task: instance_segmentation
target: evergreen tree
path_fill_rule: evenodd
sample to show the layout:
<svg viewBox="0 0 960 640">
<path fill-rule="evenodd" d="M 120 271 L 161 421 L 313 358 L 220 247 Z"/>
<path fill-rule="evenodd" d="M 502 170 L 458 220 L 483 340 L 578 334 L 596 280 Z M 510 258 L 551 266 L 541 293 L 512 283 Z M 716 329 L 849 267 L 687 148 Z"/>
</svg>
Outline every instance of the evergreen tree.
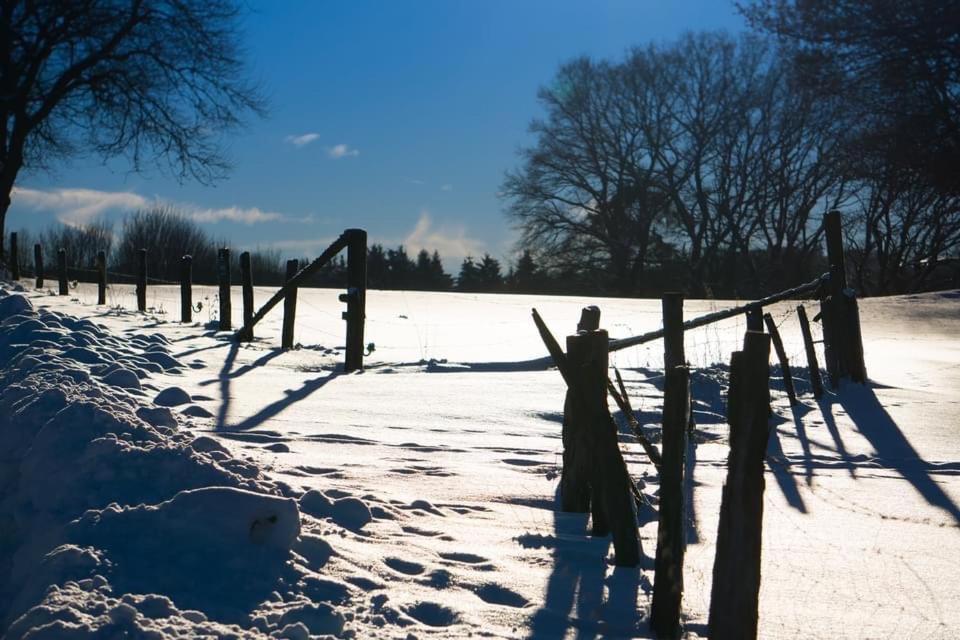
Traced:
<svg viewBox="0 0 960 640">
<path fill-rule="evenodd" d="M 388 288 L 389 277 L 387 259 L 384 249 L 381 244 L 373 244 L 368 248 L 367 261 L 367 270 L 368 286 L 371 288 Z"/>
<path fill-rule="evenodd" d="M 499 289 L 503 283 L 500 262 L 487 253 L 484 255 L 478 268 L 478 277 L 483 291 L 491 291 Z"/>
<path fill-rule="evenodd" d="M 449 290 L 453 287 L 452 277 L 444 271 L 441 259 L 438 252 L 435 249 L 430 259 L 430 272 L 431 282 L 435 290 Z"/>
<path fill-rule="evenodd" d="M 467 256 L 462 263 L 459 275 L 457 279 L 457 289 L 461 291 L 475 291 L 479 290 L 480 286 L 479 270 L 477 266 L 474 262 L 472 256 Z"/>
<path fill-rule="evenodd" d="M 413 285 L 416 264 L 409 258 L 403 245 L 399 245 L 396 249 L 391 249 L 387 251 L 387 262 L 389 274 L 389 288 L 400 289 L 406 289 Z"/>
</svg>

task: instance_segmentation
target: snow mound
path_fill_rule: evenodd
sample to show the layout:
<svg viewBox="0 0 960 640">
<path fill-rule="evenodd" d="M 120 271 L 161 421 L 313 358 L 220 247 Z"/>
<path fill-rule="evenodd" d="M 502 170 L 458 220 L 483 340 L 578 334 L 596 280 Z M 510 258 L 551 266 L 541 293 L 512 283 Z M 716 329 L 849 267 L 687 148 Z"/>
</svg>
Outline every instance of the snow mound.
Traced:
<svg viewBox="0 0 960 640">
<path fill-rule="evenodd" d="M 169 353 L 166 339 L 156 334 L 120 339 L 93 322 L 49 311 L 38 312 L 27 297 L 0 290 L 0 515 L 0 636 L 11 638 L 110 637 L 292 637 L 343 633 L 346 617 L 324 602 L 306 604 L 305 591 L 328 595 L 329 602 L 347 602 L 351 588 L 332 580 L 324 591 L 324 580 L 315 574 L 335 553 L 322 536 L 301 534 L 299 506 L 286 485 L 268 480 L 254 464 L 234 458 L 217 440 L 180 431 L 177 416 L 168 407 L 157 406 L 142 393 L 140 380 L 157 371 L 175 374 L 180 364 Z M 159 395 L 172 399 L 184 391 L 171 386 Z M 278 607 L 286 598 L 292 605 Z"/>
</svg>

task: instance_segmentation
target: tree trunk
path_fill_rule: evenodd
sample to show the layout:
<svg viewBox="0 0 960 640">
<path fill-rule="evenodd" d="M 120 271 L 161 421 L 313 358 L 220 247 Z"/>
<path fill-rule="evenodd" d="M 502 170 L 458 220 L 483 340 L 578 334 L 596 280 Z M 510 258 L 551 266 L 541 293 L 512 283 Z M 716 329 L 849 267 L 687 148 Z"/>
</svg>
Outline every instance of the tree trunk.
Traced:
<svg viewBox="0 0 960 640">
<path fill-rule="evenodd" d="M 12 189 L 12 181 L 8 188 L 4 188 L 5 181 L 4 177 L 0 177 L 0 262 L 4 262 L 6 257 L 5 250 L 5 242 L 6 238 L 5 231 L 5 218 L 11 202 L 10 196 Z"/>
<path fill-rule="evenodd" d="M 23 163 L 22 151 L 23 147 L 23 136 L 16 133 L 9 138 L 7 155 L 0 158 L 0 261 L 5 260 L 4 246 L 6 237 L 6 215 L 11 203 L 12 190 L 17 176 Z"/>
</svg>

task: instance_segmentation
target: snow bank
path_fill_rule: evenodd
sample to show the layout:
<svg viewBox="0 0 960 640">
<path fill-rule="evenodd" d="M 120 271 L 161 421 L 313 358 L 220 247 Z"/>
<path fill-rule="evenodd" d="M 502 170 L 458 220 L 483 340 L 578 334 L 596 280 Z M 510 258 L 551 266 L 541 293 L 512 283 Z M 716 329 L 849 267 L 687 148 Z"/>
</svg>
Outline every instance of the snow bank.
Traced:
<svg viewBox="0 0 960 640">
<path fill-rule="evenodd" d="M 301 517 L 290 487 L 266 479 L 255 465 L 232 457 L 216 440 L 179 431 L 177 418 L 168 407 L 191 401 L 185 391 L 174 386 L 152 394 L 148 380 L 153 373 L 176 373 L 182 368 L 162 334 L 116 337 L 94 322 L 35 309 L 27 297 L 0 289 L 0 577 L 0 634 L 7 637 L 154 636 L 306 637 L 307 633 L 344 633 L 344 617 L 329 604 L 305 601 L 299 586 L 334 553 L 319 535 L 300 538 Z M 350 516 L 350 524 L 358 526 L 363 514 Z M 345 600 L 345 588 L 331 599 Z"/>
</svg>

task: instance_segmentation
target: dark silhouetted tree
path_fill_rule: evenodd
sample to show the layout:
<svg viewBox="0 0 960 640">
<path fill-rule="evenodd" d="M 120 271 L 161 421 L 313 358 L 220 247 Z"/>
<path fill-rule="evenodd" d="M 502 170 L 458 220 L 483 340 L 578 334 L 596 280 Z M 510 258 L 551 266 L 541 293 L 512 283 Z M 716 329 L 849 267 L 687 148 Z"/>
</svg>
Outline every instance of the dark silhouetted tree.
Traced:
<svg viewBox="0 0 960 640">
<path fill-rule="evenodd" d="M 49 169 L 57 159 L 76 154 L 93 154 L 104 157 L 125 156 L 136 171 L 151 161 L 180 178 L 194 178 L 206 183 L 221 176 L 229 166 L 218 145 L 224 133 L 238 127 L 246 114 L 263 112 L 263 101 L 253 86 L 245 80 L 238 29 L 238 4 L 231 0 L 0 0 L 0 237 L 4 237 L 4 225 L 12 189 L 22 168 Z"/>
<path fill-rule="evenodd" d="M 910 173 L 914 180 L 924 181 L 942 193 L 960 193 L 960 109 L 960 3 L 955 0 L 915 0 L 907 3 L 894 0 L 755 0 L 739 5 L 753 27 L 775 34 L 793 49 L 794 59 L 809 84 L 823 95 L 842 95 L 852 116 L 849 133 L 854 169 L 886 174 L 885 164 Z"/>
</svg>

